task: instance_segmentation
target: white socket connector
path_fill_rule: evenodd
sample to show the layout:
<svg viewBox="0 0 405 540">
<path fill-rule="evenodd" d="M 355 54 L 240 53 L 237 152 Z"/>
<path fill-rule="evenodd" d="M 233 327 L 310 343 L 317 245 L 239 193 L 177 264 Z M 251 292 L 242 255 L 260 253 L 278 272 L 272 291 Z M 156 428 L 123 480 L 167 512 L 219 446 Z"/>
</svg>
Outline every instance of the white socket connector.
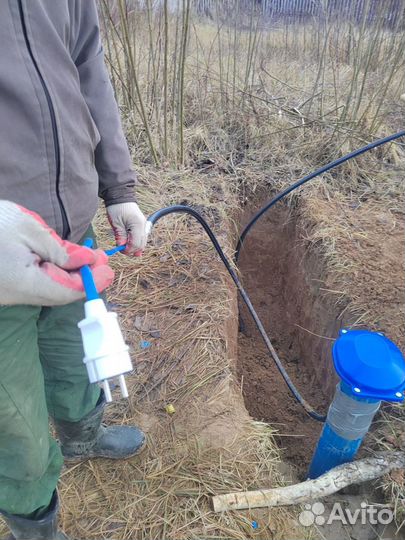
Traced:
<svg viewBox="0 0 405 540">
<path fill-rule="evenodd" d="M 133 368 L 128 349 L 119 326 L 116 313 L 107 311 L 104 301 L 101 298 L 85 302 L 85 318 L 77 324 L 81 332 L 85 357 L 83 361 L 86 366 L 90 383 L 102 383 L 106 401 L 112 401 L 109 379 L 118 378 L 119 383 L 123 397 L 128 397 L 124 374 L 130 372 Z"/>
</svg>

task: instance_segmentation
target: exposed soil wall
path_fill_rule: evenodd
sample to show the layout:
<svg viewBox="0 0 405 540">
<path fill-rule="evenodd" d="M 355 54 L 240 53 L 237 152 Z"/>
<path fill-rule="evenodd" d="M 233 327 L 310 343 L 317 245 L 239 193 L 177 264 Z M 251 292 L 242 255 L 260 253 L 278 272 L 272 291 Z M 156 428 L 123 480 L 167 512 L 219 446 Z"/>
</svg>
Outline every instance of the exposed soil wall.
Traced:
<svg viewBox="0 0 405 540">
<path fill-rule="evenodd" d="M 326 412 L 337 381 L 332 365 L 331 348 L 334 339 L 343 323 L 337 307 L 326 298 L 323 289 L 323 268 L 315 253 L 307 250 L 304 239 L 304 233 L 286 207 L 280 206 L 271 210 L 252 230 L 244 247 L 239 265 L 245 286 L 272 340 L 292 379 L 307 401 L 319 411 Z M 281 376 L 268 354 L 264 344 L 245 309 L 241 307 L 242 322 L 239 343 L 238 373 L 243 383 L 243 391 L 247 408 L 254 418 L 268 422 L 278 430 L 277 438 L 284 451 L 284 457 L 296 466 L 300 474 L 306 470 L 321 429 L 321 424 L 309 418 L 290 394 Z M 245 218 L 251 217 L 252 213 L 249 209 Z"/>
</svg>

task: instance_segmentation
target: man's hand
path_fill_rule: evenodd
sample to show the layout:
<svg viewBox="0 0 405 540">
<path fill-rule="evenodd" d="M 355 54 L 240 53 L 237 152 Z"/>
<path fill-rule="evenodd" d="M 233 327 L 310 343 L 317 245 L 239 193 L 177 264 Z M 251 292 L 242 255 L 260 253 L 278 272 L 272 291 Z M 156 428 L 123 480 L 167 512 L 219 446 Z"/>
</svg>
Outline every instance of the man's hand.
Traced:
<svg viewBox="0 0 405 540">
<path fill-rule="evenodd" d="M 107 206 L 107 212 L 108 218 L 114 232 L 117 246 L 127 244 L 124 254 L 140 256 L 146 245 L 147 237 L 145 229 L 146 219 L 142 212 L 136 203 L 132 202 L 127 202 Z"/>
<path fill-rule="evenodd" d="M 0 200 L 0 304 L 6 305 L 23 304 L 51 306 L 66 304 L 84 298 L 85 294 L 79 269 L 84 265 L 91 266 L 98 291 L 102 291 L 112 282 L 114 273 L 107 263 L 108 257 L 100 250 L 92 250 L 63 240 L 44 222 L 40 216 L 12 202 Z"/>
</svg>

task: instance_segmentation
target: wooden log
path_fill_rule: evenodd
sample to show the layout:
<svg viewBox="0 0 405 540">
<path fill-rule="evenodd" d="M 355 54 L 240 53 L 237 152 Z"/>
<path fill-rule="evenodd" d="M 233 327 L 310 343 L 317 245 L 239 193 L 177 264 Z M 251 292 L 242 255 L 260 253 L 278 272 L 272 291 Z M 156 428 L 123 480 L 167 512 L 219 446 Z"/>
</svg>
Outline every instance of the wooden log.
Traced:
<svg viewBox="0 0 405 540">
<path fill-rule="evenodd" d="M 395 452 L 393 453 L 382 453 L 375 457 L 371 457 L 341 465 L 332 469 L 323 475 L 316 479 L 285 487 L 245 492 L 239 492 L 215 496 L 211 499 L 213 510 L 218 513 L 227 510 L 236 510 L 265 507 L 286 506 L 299 504 L 319 499 L 335 493 L 352 484 L 356 484 L 375 479 L 384 475 L 395 469 L 405 468 L 405 452 Z"/>
</svg>

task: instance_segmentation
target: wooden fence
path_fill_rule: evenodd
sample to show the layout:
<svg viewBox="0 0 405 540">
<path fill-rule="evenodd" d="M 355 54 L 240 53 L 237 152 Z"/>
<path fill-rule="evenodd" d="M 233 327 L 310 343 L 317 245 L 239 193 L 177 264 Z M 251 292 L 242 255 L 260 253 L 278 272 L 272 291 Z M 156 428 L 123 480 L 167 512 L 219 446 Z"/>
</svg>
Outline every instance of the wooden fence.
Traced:
<svg viewBox="0 0 405 540">
<path fill-rule="evenodd" d="M 365 19 L 371 21 L 383 16 L 387 24 L 392 25 L 405 18 L 405 0 L 191 0 L 192 8 L 199 14 L 214 18 L 219 14 L 226 15 L 234 12 L 237 4 L 239 12 L 250 12 L 253 8 L 266 19 L 273 20 L 285 19 L 302 20 L 313 18 L 324 18 L 331 15 L 335 15 L 343 19 L 358 22 Z M 181 8 L 184 0 L 168 0 L 170 10 L 174 11 Z M 156 8 L 162 5 L 164 0 L 151 0 Z M 146 0 L 138 0 L 140 4 L 146 3 Z"/>
<path fill-rule="evenodd" d="M 214 19 L 218 16 L 225 18 L 234 15 L 237 8 L 238 13 L 251 13 L 252 9 L 266 21 L 289 21 L 294 22 L 299 21 L 323 19 L 331 16 L 357 23 L 361 21 L 367 21 L 371 22 L 382 17 L 387 25 L 398 28 L 404 28 L 405 12 L 405 0 L 190 0 L 193 10 L 198 14 Z M 127 8 L 145 9 L 149 7 L 158 10 L 163 6 L 164 0 L 126 0 Z M 170 11 L 175 12 L 181 9 L 186 0 L 167 0 Z M 117 0 L 107 0 L 113 4 Z"/>
</svg>

